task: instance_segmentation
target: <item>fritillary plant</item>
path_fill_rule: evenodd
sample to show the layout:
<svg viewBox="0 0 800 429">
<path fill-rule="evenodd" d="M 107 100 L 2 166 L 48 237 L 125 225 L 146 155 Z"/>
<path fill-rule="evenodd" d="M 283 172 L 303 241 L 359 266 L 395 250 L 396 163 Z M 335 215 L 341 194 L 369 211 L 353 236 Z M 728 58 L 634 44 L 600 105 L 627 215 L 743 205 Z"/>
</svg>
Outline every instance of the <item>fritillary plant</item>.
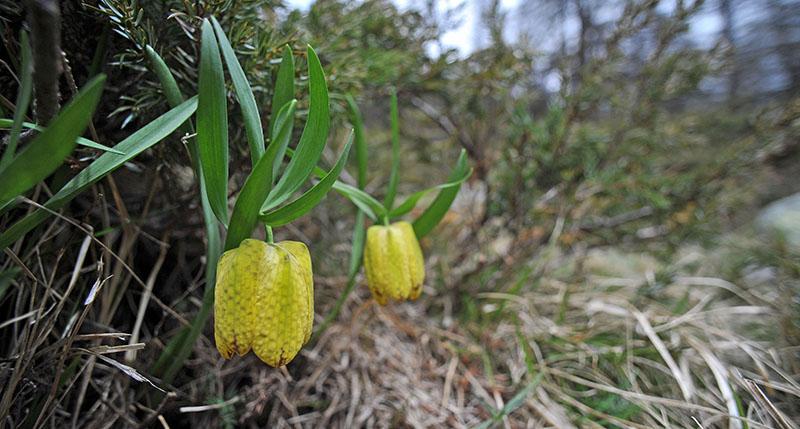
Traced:
<svg viewBox="0 0 800 429">
<path fill-rule="evenodd" d="M 14 118 L 0 120 L 0 127 L 11 129 L 9 144 L 0 161 L 0 210 L 7 210 L 20 202 L 20 197 L 55 171 L 79 144 L 104 152 L 42 204 L 0 234 L 0 248 L 8 247 L 93 184 L 176 131 L 183 132 L 198 184 L 207 242 L 204 302 L 192 323 L 172 338 L 151 371 L 169 383 L 181 368 L 213 312 L 215 345 L 224 359 L 252 351 L 266 364 L 277 367 L 289 363 L 313 336 L 321 334 L 336 316 L 355 286 L 362 263 L 370 290 L 378 304 L 417 298 L 422 291 L 425 274 L 423 254 L 418 240 L 437 226 L 471 172 L 463 150 L 446 183 L 411 194 L 396 205 L 400 159 L 400 128 L 396 93 L 391 93 L 391 162 L 389 179 L 382 202 L 366 192 L 368 147 L 362 117 L 353 97 L 344 96 L 353 127 L 335 163 L 328 171 L 318 166 L 330 132 L 330 100 L 322 65 L 313 47 L 306 47 L 309 101 L 305 125 L 296 144 L 292 145 L 296 111 L 294 52 L 286 46 L 277 72 L 268 127 L 263 125 L 254 94 L 232 47 L 219 22 L 214 17 L 202 20 L 197 95 L 187 99 L 181 92 L 169 68 L 153 47 L 145 46 L 150 69 L 158 77 L 165 97 L 171 109 L 111 148 L 81 137 L 97 107 L 105 80 L 102 75 L 90 80 L 46 127 L 22 121 L 31 96 L 30 75 L 22 75 Z M 309 213 L 333 190 L 347 198 L 356 209 L 347 285 L 320 325 L 314 330 L 314 287 L 310 243 L 273 240 L 273 229 L 286 225 Z M 228 102 L 226 71 L 242 118 L 252 167 L 229 210 L 229 179 Z M 357 182 L 353 185 L 338 181 L 353 145 L 356 149 Z M 439 192 L 416 219 L 404 220 L 426 194 Z M 17 154 L 16 149 L 23 127 L 41 131 Z M 22 69 L 31 68 L 30 48 L 22 33 Z M 263 226 L 265 240 L 253 238 L 255 229 Z"/>
</svg>

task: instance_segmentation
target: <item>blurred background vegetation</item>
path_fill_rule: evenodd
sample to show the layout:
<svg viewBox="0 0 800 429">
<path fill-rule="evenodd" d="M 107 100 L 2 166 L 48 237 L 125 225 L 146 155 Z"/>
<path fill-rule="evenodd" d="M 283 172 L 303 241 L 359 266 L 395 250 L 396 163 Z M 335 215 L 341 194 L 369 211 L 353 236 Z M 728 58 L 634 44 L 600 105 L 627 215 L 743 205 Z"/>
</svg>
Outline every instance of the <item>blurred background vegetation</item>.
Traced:
<svg viewBox="0 0 800 429">
<path fill-rule="evenodd" d="M 285 43 L 301 58 L 308 42 L 321 57 L 332 96 L 332 148 L 340 149 L 349 126 L 344 95 L 353 94 L 365 115 L 371 170 L 367 190 L 381 189 L 389 178 L 389 92 L 396 87 L 400 102 L 403 193 L 443 181 L 462 147 L 475 170 L 441 227 L 422 243 L 428 260 L 426 290 L 419 302 L 381 309 L 372 305 L 364 286 L 350 298 L 335 324 L 285 370 L 270 370 L 249 358 L 222 364 L 206 331 L 179 374 L 167 382 L 152 367 L 175 332 L 196 314 L 203 288 L 203 227 L 189 158 L 178 134 L 144 154 L 73 202 L 63 216 L 91 226 L 101 245 L 90 245 L 79 284 L 64 310 L 35 317 L 48 323 L 46 343 L 32 349 L 23 334 L 28 312 L 66 288 L 85 232 L 56 217 L 5 253 L 0 266 L 1 384 L 14 403 L 0 425 L 75 427 L 158 426 L 381 427 L 569 427 L 790 427 L 800 413 L 800 237 L 798 224 L 800 167 L 800 2 L 789 0 L 579 0 L 359 1 L 317 0 L 301 10 L 286 2 L 263 0 L 61 0 L 61 44 L 69 66 L 61 79 L 61 96 L 68 98 L 71 79 L 80 85 L 101 71 L 109 78 L 94 124 L 95 140 L 111 145 L 169 109 L 156 77 L 147 66 L 144 47 L 149 44 L 165 59 L 185 94 L 196 94 L 200 21 L 214 14 L 224 27 L 253 88 L 262 115 L 270 115 L 273 82 Z M 354 209 L 339 196 L 331 196 L 312 215 L 276 232 L 276 239 L 291 238 L 311 243 L 317 286 L 317 317 L 323 318 L 343 288 Z M 107 281 L 97 302 L 86 314 L 85 333 L 131 332 L 143 290 L 139 277 L 154 287 L 139 338 L 147 347 L 120 360 L 170 394 L 163 395 L 95 354 L 114 339 L 92 337 L 73 347 L 59 389 L 53 388 L 53 362 L 69 350 L 58 340 L 96 279 Z M 26 26 L 24 1 L 0 0 L 2 117 L 11 117 L 19 67 L 19 30 Z M 234 103 L 229 103 L 233 191 L 240 187 L 248 166 L 244 129 Z M 46 195 L 98 153 L 85 147 L 36 194 Z M 6 228 L 25 206 L 0 215 L 0 227 Z M 307 76 L 300 60 L 298 97 L 305 97 Z M 300 123 L 308 102 L 299 98 Z"/>
</svg>

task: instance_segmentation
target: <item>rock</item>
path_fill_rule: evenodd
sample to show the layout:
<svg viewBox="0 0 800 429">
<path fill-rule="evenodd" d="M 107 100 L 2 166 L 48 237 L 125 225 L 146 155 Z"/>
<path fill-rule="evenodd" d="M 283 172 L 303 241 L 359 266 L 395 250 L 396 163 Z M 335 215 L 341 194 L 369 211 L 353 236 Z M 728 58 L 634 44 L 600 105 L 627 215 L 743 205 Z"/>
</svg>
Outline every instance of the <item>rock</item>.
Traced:
<svg viewBox="0 0 800 429">
<path fill-rule="evenodd" d="M 800 192 L 793 195 L 773 202 L 763 209 L 757 217 L 756 222 L 757 227 L 780 245 L 785 246 L 789 249 L 795 252 L 800 252 Z"/>
</svg>

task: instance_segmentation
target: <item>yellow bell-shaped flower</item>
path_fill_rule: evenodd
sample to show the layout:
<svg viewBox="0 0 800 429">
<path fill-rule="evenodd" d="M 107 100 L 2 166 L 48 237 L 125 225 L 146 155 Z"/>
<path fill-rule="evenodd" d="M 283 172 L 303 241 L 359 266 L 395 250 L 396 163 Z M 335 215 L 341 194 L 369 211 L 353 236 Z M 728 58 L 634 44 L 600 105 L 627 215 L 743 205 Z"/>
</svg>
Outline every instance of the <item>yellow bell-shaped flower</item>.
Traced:
<svg viewBox="0 0 800 429">
<path fill-rule="evenodd" d="M 246 238 L 239 247 L 225 252 L 218 263 L 215 296 L 215 337 L 217 349 L 226 360 L 234 354 L 243 355 L 252 349 L 261 360 L 274 367 L 283 366 L 292 360 L 310 337 L 314 317 L 312 269 L 310 256 L 307 247 L 302 242 L 286 241 L 273 244 Z"/>
<path fill-rule="evenodd" d="M 373 225 L 367 231 L 366 243 L 364 255 L 364 263 L 368 285 L 375 299 L 379 304 L 384 305 L 391 299 L 399 301 L 410 299 L 415 299 L 420 295 L 425 275 L 424 259 L 420 246 L 412 227 L 410 223 L 400 221 L 387 226 L 381 225 Z"/>
</svg>

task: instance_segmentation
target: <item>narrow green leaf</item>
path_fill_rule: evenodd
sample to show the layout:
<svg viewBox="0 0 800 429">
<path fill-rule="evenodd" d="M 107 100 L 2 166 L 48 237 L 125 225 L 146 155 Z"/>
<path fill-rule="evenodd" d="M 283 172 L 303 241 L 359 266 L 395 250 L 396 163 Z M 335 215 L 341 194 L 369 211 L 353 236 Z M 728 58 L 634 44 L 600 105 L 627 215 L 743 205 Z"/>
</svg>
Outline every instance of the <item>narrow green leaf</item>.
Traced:
<svg viewBox="0 0 800 429">
<path fill-rule="evenodd" d="M 411 195 L 401 204 L 389 213 L 389 218 L 394 218 L 402 216 L 413 210 L 416 205 L 421 198 L 431 192 L 437 190 L 445 190 L 454 187 L 460 187 L 461 183 L 467 179 L 472 172 L 468 169 L 460 170 L 462 174 L 457 177 L 451 177 L 449 182 L 419 191 Z"/>
<path fill-rule="evenodd" d="M 161 85 L 163 93 L 169 105 L 173 108 L 180 104 L 184 101 L 184 97 L 179 88 L 174 76 L 160 55 L 150 46 L 146 44 L 145 49 L 146 55 L 151 66 L 151 70 L 155 73 Z"/>
<path fill-rule="evenodd" d="M 206 259 L 206 270 L 205 279 L 207 288 L 213 288 L 217 263 L 222 249 L 222 243 L 219 226 L 211 208 L 203 176 L 202 166 L 199 159 L 198 141 L 194 140 L 187 145 L 199 185 L 200 195 L 207 240 Z M 161 84 L 163 92 L 171 108 L 179 106 L 185 99 L 170 69 L 153 48 L 147 46 L 146 51 L 153 70 Z M 192 122 L 189 118 L 181 128 L 187 133 L 193 130 Z M 171 365 L 177 364 L 181 366 L 184 359 L 172 358 Z M 179 356 L 184 352 L 176 352 Z"/>
<path fill-rule="evenodd" d="M 198 92 L 198 103 L 196 119 L 197 123 L 197 139 L 200 158 L 203 169 L 210 204 L 217 218 L 224 224 L 228 223 L 227 195 L 228 173 L 228 140 L 227 103 L 222 66 L 217 43 L 211 24 L 208 20 L 204 20 L 202 26 L 202 37 Z"/>
<path fill-rule="evenodd" d="M 103 151 L 120 155 L 124 155 L 125 153 L 121 151 L 114 148 L 109 147 L 93 141 L 82 137 L 78 137 L 76 141 L 77 145 L 91 148 Z"/>
<path fill-rule="evenodd" d="M 365 215 L 361 210 L 357 214 L 353 234 L 353 242 L 352 246 L 348 272 L 350 276 L 355 276 L 358 272 L 362 264 L 366 233 L 365 222 Z"/>
<path fill-rule="evenodd" d="M 331 188 L 336 191 L 348 199 L 374 221 L 378 221 L 379 218 L 387 215 L 386 210 L 382 203 L 364 191 L 360 189 L 336 180 Z M 313 171 L 313 175 L 320 178 L 325 176 L 327 172 L 315 165 Z M 287 149 L 287 156 L 294 159 L 295 152 L 291 149 Z"/>
<path fill-rule="evenodd" d="M 400 161 L 399 144 L 399 120 L 398 103 L 396 90 L 393 87 L 391 97 L 391 110 L 390 114 L 391 120 L 391 133 L 392 155 L 390 175 L 387 191 L 384 202 L 387 212 L 392 210 L 399 180 L 399 165 Z"/>
<path fill-rule="evenodd" d="M 349 152 L 353 142 L 353 132 L 351 132 L 343 151 L 340 155 L 338 160 L 334 166 L 321 180 L 302 195 L 290 203 L 261 215 L 260 220 L 264 223 L 270 226 L 275 227 L 287 224 L 304 215 L 321 202 L 330 190 L 339 176 L 347 160 Z"/>
<path fill-rule="evenodd" d="M 225 245 L 225 251 L 237 247 L 244 239 L 249 238 L 253 230 L 256 226 L 262 205 L 272 189 L 273 167 L 277 154 L 281 149 L 278 144 L 271 144 L 258 162 L 247 179 L 236 201 L 234 211 Z M 287 110 L 293 110 L 294 103 L 289 103 Z"/>
<path fill-rule="evenodd" d="M 0 161 L 0 171 L 4 169 L 11 161 L 15 155 L 19 137 L 21 132 L 22 124 L 30 103 L 32 88 L 32 70 L 31 49 L 29 44 L 27 32 L 24 30 L 20 30 L 20 40 L 22 59 L 19 75 L 20 75 L 20 84 L 16 101 L 13 123 L 6 148 Z"/>
<path fill-rule="evenodd" d="M 310 80 L 309 85 L 310 99 L 309 114 L 302 134 L 296 150 L 297 156 L 293 157 L 289 163 L 284 174 L 280 178 L 265 202 L 262 211 L 270 210 L 290 197 L 310 175 L 319 160 L 327 140 L 330 122 L 329 111 L 329 100 L 325 77 L 320 61 L 313 49 L 309 45 L 307 50 Z"/>
<path fill-rule="evenodd" d="M 76 141 L 77 145 L 96 149 L 117 154 L 124 155 L 124 152 L 118 150 L 95 142 L 91 140 L 82 137 L 78 137 Z M 0 129 L 5 129 L 13 127 L 13 119 L 0 118 Z M 46 128 L 27 122 L 22 122 L 22 126 L 28 129 L 34 129 L 41 132 Z"/>
<path fill-rule="evenodd" d="M 257 224 L 261 205 L 269 193 L 272 174 L 272 160 L 265 154 L 257 163 L 247 178 L 236 201 L 233 211 L 225 244 L 225 251 L 238 247 L 243 240 L 249 238 Z"/>
<path fill-rule="evenodd" d="M 205 280 L 205 289 L 203 303 L 191 326 L 182 330 L 169 341 L 163 352 L 152 368 L 153 373 L 161 377 L 163 383 L 170 383 L 178 372 L 192 351 L 194 342 L 201 332 L 210 313 L 213 295 L 217 263 L 222 253 L 222 243 L 220 231 L 216 218 L 210 206 L 206 189 L 196 139 L 188 144 L 188 148 L 199 184 L 202 209 L 207 240 L 206 253 Z M 173 75 L 161 58 L 151 47 L 148 51 L 152 66 L 161 83 L 165 95 L 169 104 L 173 108 L 183 102 L 184 97 L 177 85 Z M 191 120 L 187 120 L 186 124 L 180 128 L 192 131 Z"/>
<path fill-rule="evenodd" d="M 336 181 L 332 188 L 347 198 L 374 221 L 378 221 L 381 218 L 387 215 L 385 208 L 383 204 L 365 192 L 357 188 L 339 181 Z"/>
<path fill-rule="evenodd" d="M 199 185 L 200 195 L 207 240 L 206 263 L 206 284 L 212 287 L 215 277 L 216 266 L 222 247 L 220 232 L 215 216 L 210 206 L 203 176 L 202 166 L 199 160 L 199 151 L 197 141 L 193 140 L 188 145 L 191 159 Z M 164 61 L 150 46 L 146 46 L 146 51 L 153 70 L 161 84 L 163 92 L 171 108 L 175 108 L 184 102 L 184 96 L 180 90 L 172 73 Z M 187 132 L 191 131 L 193 127 L 189 118 L 181 128 Z"/>
<path fill-rule="evenodd" d="M 367 155 L 366 136 L 364 128 L 363 119 L 360 111 L 353 97 L 347 93 L 346 98 L 350 114 L 350 119 L 355 131 L 355 142 L 357 166 L 357 184 L 360 189 L 364 189 L 367 181 L 367 164 L 368 160 Z"/>
<path fill-rule="evenodd" d="M 241 107 L 247 139 L 250 147 L 250 153 L 253 167 L 262 156 L 265 150 L 265 144 L 260 114 L 257 108 L 255 98 L 250 85 L 232 47 L 222 28 L 217 20 L 212 15 L 211 20 L 217 36 L 224 59 L 231 77 L 237 98 Z"/>
<path fill-rule="evenodd" d="M 94 112 L 101 95 L 105 80 L 105 75 L 99 75 L 88 82 L 76 95 L 72 101 L 55 117 L 47 128 L 33 139 L 0 173 L 0 206 L 25 192 L 44 179 L 52 173 L 74 149 L 77 138 L 87 126 Z"/>
<path fill-rule="evenodd" d="M 286 151 L 291 140 L 293 129 L 296 106 L 297 101 L 293 99 L 281 108 L 276 117 L 275 127 L 272 132 L 270 147 L 275 146 L 276 151 L 275 158 L 273 162 L 273 182 L 276 180 L 280 172 L 280 167 Z"/>
<path fill-rule="evenodd" d="M 275 134 L 279 115 L 279 110 L 289 102 L 295 98 L 295 69 L 292 51 L 290 47 L 286 45 L 283 50 L 283 54 L 281 63 L 279 67 L 275 84 L 272 101 L 272 110 L 270 124 L 271 135 Z"/>
<path fill-rule="evenodd" d="M 76 175 L 43 205 L 50 210 L 58 210 L 88 187 L 150 147 L 162 140 L 179 127 L 194 113 L 197 107 L 197 99 L 194 98 L 167 112 L 151 122 L 115 146 L 126 154 L 120 155 L 112 153 L 105 153 Z M 51 213 L 44 209 L 38 209 L 4 231 L 0 235 L 0 250 L 17 240 L 48 217 Z"/>
<path fill-rule="evenodd" d="M 460 185 L 442 189 L 431 204 L 413 223 L 415 234 L 420 238 L 426 235 L 437 226 L 449 209 L 460 188 Z M 468 176 L 470 171 L 467 161 L 466 152 L 462 149 L 456 165 L 447 181 L 455 180 L 465 174 Z"/>
</svg>

